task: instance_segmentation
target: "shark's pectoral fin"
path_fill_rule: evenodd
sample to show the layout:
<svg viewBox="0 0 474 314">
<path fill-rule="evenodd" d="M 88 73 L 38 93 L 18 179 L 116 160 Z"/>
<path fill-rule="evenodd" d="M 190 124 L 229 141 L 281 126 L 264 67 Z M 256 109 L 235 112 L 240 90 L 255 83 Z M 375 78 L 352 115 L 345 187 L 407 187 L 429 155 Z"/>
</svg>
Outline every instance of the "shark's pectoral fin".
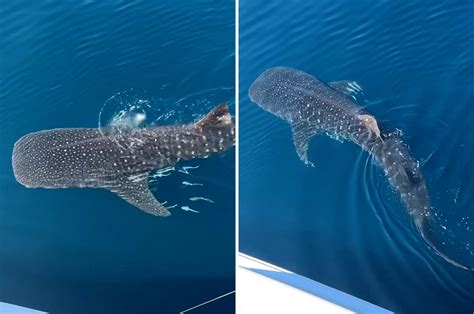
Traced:
<svg viewBox="0 0 474 314">
<path fill-rule="evenodd" d="M 335 90 L 344 94 L 357 101 L 358 99 L 359 98 L 363 96 L 363 90 L 361 86 L 358 82 L 354 81 L 344 80 L 342 81 L 338 81 L 330 82 L 329 85 L 331 87 Z"/>
<path fill-rule="evenodd" d="M 148 178 L 147 173 L 139 176 L 129 177 L 123 176 L 114 181 L 114 184 L 107 188 L 129 203 L 149 214 L 156 216 L 163 216 L 163 217 L 171 215 L 167 208 L 155 199 L 148 186 Z"/>
<path fill-rule="evenodd" d="M 308 159 L 307 153 L 309 145 L 311 138 L 317 134 L 319 129 L 315 126 L 310 125 L 309 123 L 303 122 L 292 123 L 292 129 L 294 144 L 298 155 L 301 161 L 310 166 L 315 166 Z"/>
</svg>

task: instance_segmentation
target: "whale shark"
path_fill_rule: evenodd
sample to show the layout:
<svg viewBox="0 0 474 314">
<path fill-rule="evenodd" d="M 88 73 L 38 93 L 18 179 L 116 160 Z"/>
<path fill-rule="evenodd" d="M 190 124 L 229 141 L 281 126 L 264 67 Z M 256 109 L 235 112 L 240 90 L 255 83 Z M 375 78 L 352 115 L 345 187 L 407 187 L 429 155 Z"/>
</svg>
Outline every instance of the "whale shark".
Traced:
<svg viewBox="0 0 474 314">
<path fill-rule="evenodd" d="M 154 197 L 148 186 L 148 176 L 151 171 L 170 167 L 182 160 L 188 160 L 196 158 L 205 158 L 225 151 L 234 145 L 235 133 L 234 119 L 230 116 L 227 104 L 220 104 L 197 122 L 183 125 L 152 126 L 136 128 L 61 128 L 30 133 L 20 138 L 14 145 L 12 157 L 13 172 L 17 181 L 26 187 L 33 188 L 63 188 L 78 187 L 103 188 L 113 192 L 129 203 L 147 213 L 156 216 L 170 216 L 170 211 Z"/>
<path fill-rule="evenodd" d="M 473 270 L 473 268 L 460 264 L 447 256 L 439 250 L 434 238 L 432 205 L 425 181 L 421 173 L 418 162 L 411 156 L 408 148 L 403 142 L 399 132 L 388 132 L 381 127 L 375 117 L 358 104 L 357 99 L 362 95 L 362 89 L 356 81 L 341 81 L 326 83 L 307 73 L 288 67 L 275 67 L 266 70 L 253 82 L 249 89 L 249 98 L 263 109 L 286 121 L 291 125 L 294 144 L 299 158 L 307 165 L 314 165 L 309 161 L 307 153 L 310 140 L 315 136 L 322 133 L 339 140 L 353 142 L 372 155 L 377 164 L 382 167 L 392 186 L 399 192 L 401 199 L 413 221 L 416 228 L 430 248 L 438 255 L 451 264 L 467 270 Z"/>
</svg>

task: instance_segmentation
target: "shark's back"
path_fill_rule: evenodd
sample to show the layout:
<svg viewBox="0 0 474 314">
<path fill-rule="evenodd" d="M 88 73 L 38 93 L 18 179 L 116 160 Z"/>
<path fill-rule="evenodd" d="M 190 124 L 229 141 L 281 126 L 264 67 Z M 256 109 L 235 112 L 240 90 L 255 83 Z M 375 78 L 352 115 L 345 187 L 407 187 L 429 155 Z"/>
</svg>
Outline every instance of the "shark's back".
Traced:
<svg viewBox="0 0 474 314">
<path fill-rule="evenodd" d="M 338 112 L 346 114 L 359 111 L 361 108 L 343 94 L 337 91 L 327 84 L 304 72 L 292 68 L 284 67 L 277 67 L 266 70 L 258 77 L 251 86 L 249 90 L 249 96 L 252 101 L 258 104 L 264 109 L 286 120 L 291 123 L 299 119 L 311 117 L 317 118 L 316 114 L 319 110 L 320 118 L 331 115 L 332 116 Z"/>
</svg>

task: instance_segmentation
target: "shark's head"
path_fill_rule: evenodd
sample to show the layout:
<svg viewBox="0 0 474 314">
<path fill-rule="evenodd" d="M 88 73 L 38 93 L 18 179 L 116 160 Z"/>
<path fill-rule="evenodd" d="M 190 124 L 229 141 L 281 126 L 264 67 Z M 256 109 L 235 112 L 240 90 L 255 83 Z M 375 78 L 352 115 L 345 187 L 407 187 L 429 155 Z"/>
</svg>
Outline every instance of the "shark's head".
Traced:
<svg viewBox="0 0 474 314">
<path fill-rule="evenodd" d="M 305 73 L 284 67 L 276 67 L 268 69 L 259 76 L 252 84 L 249 88 L 248 94 L 251 101 L 255 103 L 263 109 L 289 122 L 293 121 L 295 117 L 301 115 L 301 110 L 307 105 L 308 101 L 307 97 L 309 93 Z"/>
</svg>

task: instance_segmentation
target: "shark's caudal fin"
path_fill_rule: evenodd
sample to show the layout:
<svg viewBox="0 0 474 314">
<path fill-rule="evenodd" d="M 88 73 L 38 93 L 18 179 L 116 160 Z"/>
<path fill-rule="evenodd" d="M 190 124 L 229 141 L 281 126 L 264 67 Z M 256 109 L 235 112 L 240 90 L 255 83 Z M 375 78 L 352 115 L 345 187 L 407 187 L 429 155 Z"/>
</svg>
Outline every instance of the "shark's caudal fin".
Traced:
<svg viewBox="0 0 474 314">
<path fill-rule="evenodd" d="M 148 173 L 144 173 L 140 178 L 134 178 L 123 176 L 117 178 L 113 185 L 107 188 L 129 203 L 149 214 L 156 216 L 161 216 L 165 217 L 171 214 L 166 207 L 157 201 L 151 192 L 148 186 Z"/>
<path fill-rule="evenodd" d="M 232 119 L 229 113 L 228 108 L 228 104 L 222 103 L 210 111 L 209 113 L 196 123 L 196 126 L 200 128 L 211 127 L 219 127 L 227 125 L 232 123 Z"/>
<path fill-rule="evenodd" d="M 355 81 L 344 80 L 342 81 L 336 81 L 328 83 L 329 86 L 335 90 L 346 95 L 353 99 L 357 101 L 362 95 L 363 97 L 363 90 L 359 83 Z"/>
<path fill-rule="evenodd" d="M 423 239 L 433 251 L 447 262 L 453 265 L 462 269 L 470 271 L 474 271 L 474 267 L 467 266 L 459 263 L 450 258 L 445 254 L 440 251 L 435 243 L 433 231 L 431 227 L 431 222 L 429 217 L 422 216 L 415 219 L 414 221 L 416 227 L 420 233 Z"/>
</svg>

